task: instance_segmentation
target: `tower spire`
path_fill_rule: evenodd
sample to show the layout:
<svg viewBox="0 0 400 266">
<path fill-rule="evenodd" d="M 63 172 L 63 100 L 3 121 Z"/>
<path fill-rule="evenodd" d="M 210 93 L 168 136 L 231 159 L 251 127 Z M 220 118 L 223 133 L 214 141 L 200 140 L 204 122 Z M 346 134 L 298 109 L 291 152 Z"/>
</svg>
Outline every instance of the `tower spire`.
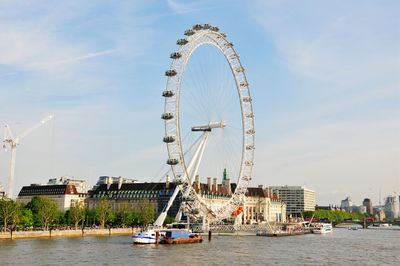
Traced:
<svg viewBox="0 0 400 266">
<path fill-rule="evenodd" d="M 228 172 L 226 168 L 224 168 L 223 175 L 222 183 L 225 184 L 225 180 L 229 178 L 228 176 Z"/>
</svg>

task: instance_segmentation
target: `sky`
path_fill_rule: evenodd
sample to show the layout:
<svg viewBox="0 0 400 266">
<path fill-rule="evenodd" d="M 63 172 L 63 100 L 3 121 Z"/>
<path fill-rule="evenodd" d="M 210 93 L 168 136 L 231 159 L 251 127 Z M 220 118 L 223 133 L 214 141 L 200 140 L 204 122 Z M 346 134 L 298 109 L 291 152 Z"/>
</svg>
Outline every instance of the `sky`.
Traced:
<svg viewBox="0 0 400 266">
<path fill-rule="evenodd" d="M 0 1 L 0 125 L 8 124 L 16 137 L 51 113 L 56 117 L 24 138 L 17 150 L 14 195 L 18 193 L 22 186 L 34 183 L 45 183 L 49 178 L 66 176 L 84 179 L 93 186 L 100 175 L 122 176 L 149 182 L 161 179 L 168 151 L 161 141 L 165 130 L 159 115 L 163 112 L 162 92 L 167 84 L 164 73 L 170 66 L 169 54 L 177 49 L 176 40 L 184 36 L 182 32 L 198 23 L 208 23 L 218 26 L 234 44 L 245 68 L 253 100 L 256 134 L 255 164 L 252 185 L 300 185 L 315 190 L 318 205 L 338 204 L 349 195 L 355 204 L 361 204 L 365 197 L 371 198 L 374 204 L 388 194 L 400 191 L 400 10 L 400 1 L 287 1 L 281 0 L 247 1 L 188 1 L 178 0 L 156 1 Z M 0 150 L 0 181 L 7 189 L 10 153 Z"/>
</svg>

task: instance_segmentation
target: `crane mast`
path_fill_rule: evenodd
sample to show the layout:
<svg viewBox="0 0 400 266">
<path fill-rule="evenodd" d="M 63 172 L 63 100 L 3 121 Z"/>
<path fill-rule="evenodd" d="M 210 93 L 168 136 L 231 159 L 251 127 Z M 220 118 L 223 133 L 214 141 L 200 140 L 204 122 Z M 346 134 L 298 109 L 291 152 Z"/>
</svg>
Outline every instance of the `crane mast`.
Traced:
<svg viewBox="0 0 400 266">
<path fill-rule="evenodd" d="M 13 196 L 13 187 L 15 170 L 16 150 L 17 146 L 18 146 L 21 139 L 25 137 L 44 124 L 50 120 L 55 116 L 53 115 L 49 115 L 38 123 L 20 135 L 15 138 L 13 136 L 12 132 L 8 124 L 5 125 L 5 131 L 3 143 L 3 147 L 6 152 L 7 150 L 7 145 L 10 145 L 11 149 L 10 171 L 9 179 L 8 184 L 8 191 L 7 196 L 10 198 L 14 197 Z"/>
</svg>

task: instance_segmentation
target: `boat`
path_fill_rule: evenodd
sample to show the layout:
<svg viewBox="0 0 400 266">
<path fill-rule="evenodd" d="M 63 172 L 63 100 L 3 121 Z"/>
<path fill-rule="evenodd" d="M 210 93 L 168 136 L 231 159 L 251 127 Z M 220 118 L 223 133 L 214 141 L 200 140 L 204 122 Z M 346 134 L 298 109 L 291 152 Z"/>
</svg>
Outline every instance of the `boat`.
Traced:
<svg viewBox="0 0 400 266">
<path fill-rule="evenodd" d="M 271 231 L 259 231 L 255 234 L 258 236 L 276 237 L 291 236 L 302 235 L 310 233 L 310 231 L 309 230 L 295 231 L 276 230 L 275 230 Z"/>
<path fill-rule="evenodd" d="M 315 234 L 322 234 L 331 233 L 333 230 L 332 224 L 328 223 L 318 223 L 314 225 L 312 231 Z"/>
<path fill-rule="evenodd" d="M 173 244 L 192 243 L 198 243 L 202 242 L 203 239 L 197 234 L 192 234 L 188 231 L 190 230 L 182 229 L 169 229 L 171 230 L 167 230 L 165 234 L 160 241 L 160 244 Z"/>
<path fill-rule="evenodd" d="M 176 186 L 176 187 L 168 202 L 161 213 L 156 220 L 153 225 L 153 226 L 142 228 L 143 229 L 137 231 L 134 236 L 132 236 L 134 245 L 135 244 L 155 244 L 161 239 L 162 239 L 165 234 L 167 230 L 163 229 L 163 224 L 167 215 L 168 211 L 172 205 L 173 202 L 178 194 L 179 190 L 179 186 Z M 182 229 L 179 225 L 175 228 Z M 187 229 L 188 231 L 189 233 L 189 229 Z"/>
<path fill-rule="evenodd" d="M 148 228 L 144 228 L 136 232 L 134 236 L 132 236 L 134 245 L 135 244 L 156 244 L 157 239 L 156 238 L 158 233 L 159 238 L 163 237 L 165 234 L 165 230 L 163 230 L 159 228 L 152 228 L 146 227 Z"/>
<path fill-rule="evenodd" d="M 311 233 L 310 227 L 306 226 L 303 226 L 303 223 L 296 223 L 292 224 L 288 223 L 278 229 L 273 230 L 271 226 L 271 230 L 261 230 L 256 233 L 257 236 L 278 237 L 285 236 L 291 236 L 307 234 Z"/>
<path fill-rule="evenodd" d="M 134 244 L 156 244 L 160 243 L 165 244 L 191 243 L 195 243 L 202 242 L 202 238 L 196 234 L 191 234 L 188 223 L 174 223 L 170 225 L 168 229 L 163 228 L 163 225 L 168 212 L 180 190 L 180 186 L 177 185 L 173 193 L 162 211 L 154 223 L 152 227 L 143 228 L 142 230 L 138 230 L 133 237 Z M 175 220 L 181 220 L 179 218 Z M 181 212 L 179 210 L 178 214 Z"/>
<path fill-rule="evenodd" d="M 348 227 L 348 230 L 359 230 L 359 227 L 353 226 L 352 227 Z"/>
</svg>

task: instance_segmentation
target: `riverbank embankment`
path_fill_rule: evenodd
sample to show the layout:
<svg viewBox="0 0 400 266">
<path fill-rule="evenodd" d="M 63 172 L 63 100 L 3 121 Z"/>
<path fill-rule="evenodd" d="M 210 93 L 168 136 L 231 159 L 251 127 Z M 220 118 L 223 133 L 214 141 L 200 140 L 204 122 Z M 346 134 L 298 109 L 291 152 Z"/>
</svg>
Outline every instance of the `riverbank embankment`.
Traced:
<svg viewBox="0 0 400 266">
<path fill-rule="evenodd" d="M 0 233 L 0 239 L 9 239 L 7 240 L 13 239 L 36 238 L 40 238 L 63 237 L 72 237 L 95 236 L 118 235 L 132 235 L 136 232 L 134 228 L 111 228 L 109 229 L 94 229 L 72 230 L 62 230 L 40 231 L 22 231 L 4 232 Z"/>
</svg>

